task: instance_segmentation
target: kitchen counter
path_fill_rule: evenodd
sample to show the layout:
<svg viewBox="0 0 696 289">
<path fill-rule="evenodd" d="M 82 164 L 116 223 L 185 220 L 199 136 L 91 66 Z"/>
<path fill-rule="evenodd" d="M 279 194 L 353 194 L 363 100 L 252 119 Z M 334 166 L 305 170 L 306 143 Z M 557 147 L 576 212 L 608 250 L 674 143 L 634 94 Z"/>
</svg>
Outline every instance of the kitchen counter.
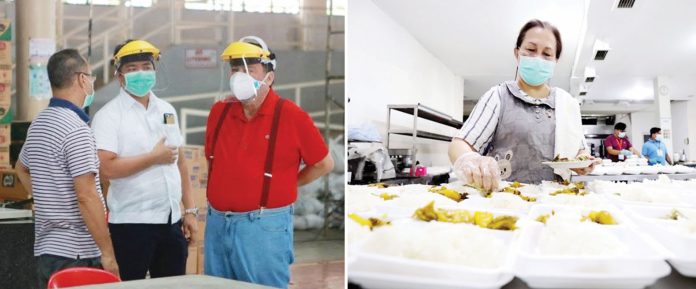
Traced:
<svg viewBox="0 0 696 289">
<path fill-rule="evenodd" d="M 188 289 L 192 288 L 221 289 L 235 288 L 236 289 L 268 289 L 273 288 L 249 283 L 226 279 L 203 275 L 187 275 L 181 276 L 141 280 L 106 284 L 86 286 L 70 287 L 76 289 L 131 289 Z"/>
</svg>

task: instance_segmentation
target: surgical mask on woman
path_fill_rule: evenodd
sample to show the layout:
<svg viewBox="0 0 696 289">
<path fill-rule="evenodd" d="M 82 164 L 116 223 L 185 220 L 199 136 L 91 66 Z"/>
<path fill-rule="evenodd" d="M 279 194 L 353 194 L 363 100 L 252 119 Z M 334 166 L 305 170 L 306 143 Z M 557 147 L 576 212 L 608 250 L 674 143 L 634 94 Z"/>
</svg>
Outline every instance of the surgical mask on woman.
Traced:
<svg viewBox="0 0 696 289">
<path fill-rule="evenodd" d="M 520 75 L 524 82 L 532 86 L 537 86 L 542 84 L 549 80 L 553 75 L 556 62 L 554 61 L 546 60 L 540 57 L 536 57 L 524 56 L 520 55 L 519 58 L 518 71 Z"/>
</svg>

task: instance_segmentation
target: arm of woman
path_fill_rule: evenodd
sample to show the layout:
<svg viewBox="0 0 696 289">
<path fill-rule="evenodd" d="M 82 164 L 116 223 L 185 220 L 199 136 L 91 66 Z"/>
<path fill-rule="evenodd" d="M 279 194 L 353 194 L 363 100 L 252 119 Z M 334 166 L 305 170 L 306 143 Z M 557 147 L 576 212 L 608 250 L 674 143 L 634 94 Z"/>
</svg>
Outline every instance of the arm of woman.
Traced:
<svg viewBox="0 0 696 289">
<path fill-rule="evenodd" d="M 494 158 L 482 156 L 480 153 L 489 145 L 496 128 L 500 111 L 499 112 L 500 97 L 498 93 L 498 87 L 497 86 L 490 89 L 478 102 L 460 130 L 452 140 L 448 152 L 448 156 L 453 164 L 455 175 L 465 183 L 477 186 L 486 190 L 492 190 L 497 189 L 500 177 L 499 170 L 497 163 Z"/>
</svg>

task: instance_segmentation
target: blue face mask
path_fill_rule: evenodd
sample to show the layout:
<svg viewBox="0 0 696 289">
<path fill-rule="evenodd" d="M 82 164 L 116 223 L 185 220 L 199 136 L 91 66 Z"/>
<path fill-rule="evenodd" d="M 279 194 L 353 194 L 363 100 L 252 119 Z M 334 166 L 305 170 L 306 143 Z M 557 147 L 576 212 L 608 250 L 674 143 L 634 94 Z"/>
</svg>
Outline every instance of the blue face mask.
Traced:
<svg viewBox="0 0 696 289">
<path fill-rule="evenodd" d="M 154 70 L 148 70 L 146 71 L 139 71 L 131 72 L 124 74 L 125 82 L 125 90 L 134 95 L 138 97 L 143 97 L 149 93 L 156 83 L 156 74 Z"/>
<path fill-rule="evenodd" d="M 537 86 L 542 84 L 549 80 L 553 74 L 556 62 L 547 60 L 537 57 L 531 57 L 519 55 L 519 61 L 518 70 L 521 77 L 524 82 L 532 86 Z"/>
<path fill-rule="evenodd" d="M 625 138 L 626 137 L 626 133 L 624 132 L 620 132 L 619 134 L 619 138 Z"/>
</svg>

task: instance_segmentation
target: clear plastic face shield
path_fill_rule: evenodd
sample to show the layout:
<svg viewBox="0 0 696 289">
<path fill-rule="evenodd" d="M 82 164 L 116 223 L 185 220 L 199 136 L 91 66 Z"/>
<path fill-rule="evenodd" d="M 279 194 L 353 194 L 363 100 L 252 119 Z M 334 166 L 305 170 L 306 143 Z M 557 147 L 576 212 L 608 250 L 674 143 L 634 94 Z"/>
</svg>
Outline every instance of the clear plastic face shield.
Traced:
<svg viewBox="0 0 696 289">
<path fill-rule="evenodd" d="M 229 79 L 229 86 L 231 95 L 225 95 L 221 94 L 216 101 L 227 102 L 239 102 L 246 103 L 253 102 L 257 97 L 262 86 L 269 86 L 266 82 L 271 72 L 265 72 L 264 78 L 260 81 L 254 78 L 251 74 L 246 60 L 243 56 L 242 60 L 244 68 L 244 70 L 233 72 Z"/>
<path fill-rule="evenodd" d="M 247 103 L 255 101 L 263 85 L 268 86 L 270 85 L 266 82 L 271 72 L 275 70 L 276 63 L 274 59 L 262 59 L 259 63 L 264 66 L 264 77 L 260 80 L 255 79 L 252 75 L 253 72 L 249 70 L 249 64 L 246 57 L 241 58 L 244 69 L 243 71 L 237 71 L 232 73 L 228 82 L 231 94 L 223 93 L 224 82 L 225 78 L 222 76 L 220 83 L 220 92 L 215 100 L 222 102 L 236 102 Z M 240 39 L 240 41 L 247 42 L 256 42 L 264 50 L 269 51 L 269 50 L 265 42 L 261 39 L 255 36 L 247 36 Z M 225 65 L 221 65 L 221 75 L 227 75 L 224 71 Z M 266 66 L 271 66 L 272 70 L 266 71 Z"/>
</svg>

